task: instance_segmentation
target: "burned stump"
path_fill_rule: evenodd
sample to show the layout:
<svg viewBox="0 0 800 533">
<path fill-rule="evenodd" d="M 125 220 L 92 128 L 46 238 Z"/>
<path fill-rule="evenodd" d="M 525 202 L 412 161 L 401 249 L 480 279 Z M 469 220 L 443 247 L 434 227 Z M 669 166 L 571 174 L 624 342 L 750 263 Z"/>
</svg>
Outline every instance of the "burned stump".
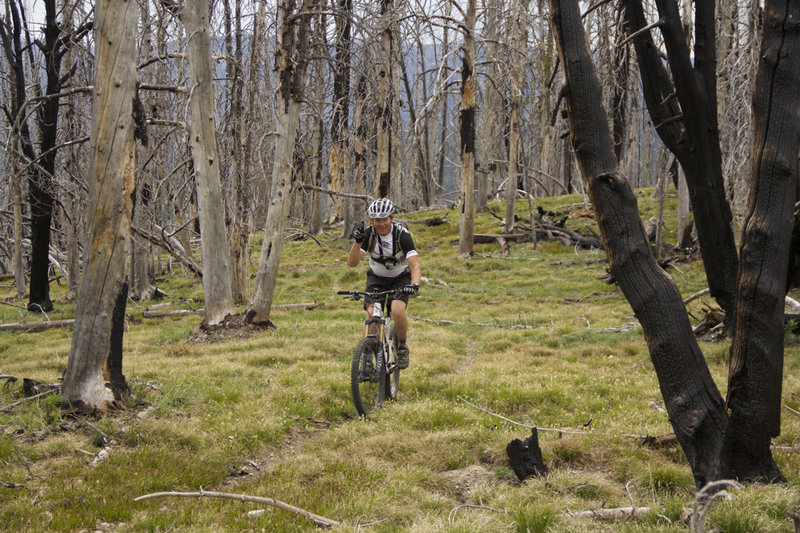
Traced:
<svg viewBox="0 0 800 533">
<path fill-rule="evenodd" d="M 549 470 L 543 461 L 541 448 L 538 443 L 538 433 L 536 428 L 532 428 L 530 437 L 523 441 L 515 439 L 507 445 L 506 451 L 509 458 L 510 466 L 520 481 L 522 481 L 530 477 L 535 477 L 546 475 Z"/>
</svg>

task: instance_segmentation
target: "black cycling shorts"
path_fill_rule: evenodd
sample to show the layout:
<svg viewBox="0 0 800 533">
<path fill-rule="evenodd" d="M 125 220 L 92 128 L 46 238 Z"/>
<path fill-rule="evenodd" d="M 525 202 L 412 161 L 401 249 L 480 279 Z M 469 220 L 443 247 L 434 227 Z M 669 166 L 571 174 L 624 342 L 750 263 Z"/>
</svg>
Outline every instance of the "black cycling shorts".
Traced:
<svg viewBox="0 0 800 533">
<path fill-rule="evenodd" d="M 374 274 L 371 270 L 367 272 L 366 292 L 373 292 L 390 290 L 403 288 L 411 283 L 411 273 L 408 269 L 400 275 L 393 278 L 378 276 Z M 407 306 L 409 295 L 405 293 L 401 294 L 390 299 L 389 305 L 391 306 L 391 300 L 397 300 L 403 301 Z M 365 296 L 364 309 L 373 303 L 378 300 L 382 301 L 382 297 L 378 299 L 369 296 Z"/>
</svg>

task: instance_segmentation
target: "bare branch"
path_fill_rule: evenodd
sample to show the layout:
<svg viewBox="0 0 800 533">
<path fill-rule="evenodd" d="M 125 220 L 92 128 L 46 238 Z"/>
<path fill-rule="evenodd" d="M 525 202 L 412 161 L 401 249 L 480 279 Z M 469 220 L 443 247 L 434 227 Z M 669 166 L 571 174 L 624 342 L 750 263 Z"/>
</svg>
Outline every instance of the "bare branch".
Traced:
<svg viewBox="0 0 800 533">
<path fill-rule="evenodd" d="M 271 498 L 254 496 L 243 494 L 238 494 L 209 491 L 204 491 L 202 489 L 198 492 L 166 492 L 152 493 L 135 498 L 132 502 L 140 502 L 148 499 L 168 497 L 193 498 L 200 498 L 205 497 L 227 499 L 265 504 L 275 507 L 297 514 L 306 518 L 323 527 L 335 527 L 341 524 L 334 520 L 320 516 L 305 510 Z"/>
</svg>

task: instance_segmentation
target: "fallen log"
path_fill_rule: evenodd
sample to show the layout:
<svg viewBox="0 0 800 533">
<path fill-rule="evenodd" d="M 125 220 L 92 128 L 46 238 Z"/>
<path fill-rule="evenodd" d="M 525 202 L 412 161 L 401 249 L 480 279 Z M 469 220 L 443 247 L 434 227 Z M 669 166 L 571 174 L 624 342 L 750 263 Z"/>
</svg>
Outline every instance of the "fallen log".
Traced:
<svg viewBox="0 0 800 533">
<path fill-rule="evenodd" d="M 0 324 L 0 331 L 14 331 L 37 332 L 43 331 L 48 329 L 70 327 L 74 325 L 75 319 L 66 319 L 64 320 L 56 320 L 44 322 L 10 323 L 12 324 Z"/>
<path fill-rule="evenodd" d="M 170 310 L 155 310 L 147 309 L 142 312 L 143 318 L 157 318 L 181 316 L 202 315 L 206 312 L 203 307 L 198 309 Z M 321 302 L 312 302 L 310 303 L 283 304 L 273 305 L 272 309 L 278 310 L 297 309 L 303 309 L 310 310 L 320 306 L 325 305 Z"/>
<path fill-rule="evenodd" d="M 588 510 L 584 510 L 576 512 L 567 511 L 561 514 L 563 517 L 576 519 L 587 518 L 602 521 L 620 521 L 632 518 L 637 518 L 652 512 L 652 509 L 648 507 L 624 507 L 622 508 L 605 508 Z"/>
<path fill-rule="evenodd" d="M 132 232 L 154 244 L 162 248 L 199 278 L 202 279 L 203 272 L 202 268 L 191 255 L 189 251 L 185 250 L 183 246 L 174 234 L 167 235 L 166 229 L 154 224 L 155 229 L 159 232 L 159 235 L 152 234 L 142 228 L 135 226 L 131 226 Z"/>
<path fill-rule="evenodd" d="M 496 242 L 498 238 L 502 238 L 506 241 L 514 241 L 531 238 L 529 234 L 519 233 L 507 233 L 503 234 L 475 234 L 473 237 L 473 243 L 489 243 Z"/>
</svg>

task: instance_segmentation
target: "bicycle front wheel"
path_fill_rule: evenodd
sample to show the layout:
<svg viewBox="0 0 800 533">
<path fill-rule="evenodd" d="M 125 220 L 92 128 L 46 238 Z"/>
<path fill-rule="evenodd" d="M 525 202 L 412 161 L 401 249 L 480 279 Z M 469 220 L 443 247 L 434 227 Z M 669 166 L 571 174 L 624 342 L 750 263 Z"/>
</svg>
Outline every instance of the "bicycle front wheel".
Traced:
<svg viewBox="0 0 800 533">
<path fill-rule="evenodd" d="M 396 351 L 397 341 L 394 326 L 390 325 L 387 331 L 388 344 L 390 348 L 390 354 L 387 354 L 386 360 L 390 362 L 387 366 L 390 368 L 389 372 L 384 372 L 385 376 L 385 397 L 393 401 L 396 400 L 399 387 L 399 382 L 400 370 L 396 363 L 397 362 Z"/>
<path fill-rule="evenodd" d="M 351 364 L 351 388 L 354 405 L 359 415 L 364 416 L 381 407 L 385 393 L 386 382 L 384 378 L 385 372 L 382 355 L 371 349 L 367 350 L 367 339 L 362 339 L 358 344 L 354 352 Z"/>
</svg>

